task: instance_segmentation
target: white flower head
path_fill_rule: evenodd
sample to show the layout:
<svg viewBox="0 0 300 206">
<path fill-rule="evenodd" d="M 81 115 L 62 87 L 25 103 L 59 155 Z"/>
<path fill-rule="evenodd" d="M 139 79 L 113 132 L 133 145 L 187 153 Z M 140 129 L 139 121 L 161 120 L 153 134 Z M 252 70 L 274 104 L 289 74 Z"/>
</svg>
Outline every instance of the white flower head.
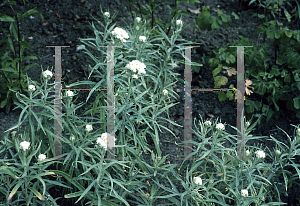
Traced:
<svg viewBox="0 0 300 206">
<path fill-rule="evenodd" d="M 131 76 L 134 77 L 132 78 L 138 79 L 138 75 L 135 74 Z"/>
<path fill-rule="evenodd" d="M 76 52 L 77 52 L 81 50 L 85 49 L 85 45 L 79 45 L 78 47 L 77 45 Z"/>
<path fill-rule="evenodd" d="M 74 135 L 71 135 L 70 140 L 72 141 L 76 140 L 75 139 Z"/>
<path fill-rule="evenodd" d="M 42 154 L 41 153 L 38 157 L 38 161 L 42 161 L 46 159 L 46 155 Z"/>
<path fill-rule="evenodd" d="M 281 151 L 280 150 L 276 150 L 275 152 L 277 155 L 281 155 Z"/>
<path fill-rule="evenodd" d="M 43 72 L 43 75 L 45 79 L 51 79 L 53 75 L 51 71 L 47 70 Z"/>
<path fill-rule="evenodd" d="M 138 23 L 142 20 L 141 19 L 140 17 L 136 17 L 137 24 Z"/>
<path fill-rule="evenodd" d="M 248 156 L 250 155 L 250 151 L 248 150 L 247 149 L 245 153 L 247 157 Z"/>
<path fill-rule="evenodd" d="M 297 129 L 298 133 L 300 133 L 300 128 Z"/>
<path fill-rule="evenodd" d="M 92 125 L 88 125 L 90 124 L 86 125 L 86 131 L 89 132 L 93 130 L 93 129 Z"/>
<path fill-rule="evenodd" d="M 139 26 L 136 26 L 136 30 L 139 30 Z"/>
<path fill-rule="evenodd" d="M 105 17 L 109 18 L 110 17 L 110 13 L 109 12 L 105 12 L 104 15 Z"/>
<path fill-rule="evenodd" d="M 164 95 L 167 95 L 168 94 L 168 90 L 164 89 L 163 91 Z"/>
<path fill-rule="evenodd" d="M 258 159 L 259 158 L 265 158 L 265 152 L 261 150 L 255 152 Z"/>
<path fill-rule="evenodd" d="M 225 129 L 225 127 L 222 123 L 218 123 L 216 126 L 216 129 L 223 130 Z"/>
<path fill-rule="evenodd" d="M 130 38 L 129 37 L 128 33 L 124 30 L 121 28 L 117 27 L 112 31 L 112 35 L 113 35 L 117 38 L 121 40 L 122 42 L 126 42 L 125 38 L 126 39 Z"/>
<path fill-rule="evenodd" d="M 193 179 L 195 184 L 200 185 L 202 185 L 202 179 L 199 177 L 194 177 L 194 179 Z"/>
<path fill-rule="evenodd" d="M 246 125 L 248 128 L 250 125 L 250 124 L 247 120 Z"/>
<path fill-rule="evenodd" d="M 73 97 L 74 95 L 75 94 L 71 91 L 69 89 L 66 93 L 67 96 L 69 97 Z"/>
<path fill-rule="evenodd" d="M 28 149 L 30 145 L 30 142 L 24 141 L 20 143 L 20 149 L 23 149 L 24 151 Z"/>
<path fill-rule="evenodd" d="M 97 139 L 97 144 L 98 144 L 106 150 L 107 150 L 107 145 L 108 137 L 108 133 L 103 133 L 100 138 L 99 136 Z"/>
<path fill-rule="evenodd" d="M 241 195 L 245 197 L 249 196 L 248 195 L 248 190 L 244 189 L 241 190 Z"/>
<path fill-rule="evenodd" d="M 146 37 L 144 36 L 140 36 L 139 39 L 139 41 L 144 42 L 146 42 Z"/>
<path fill-rule="evenodd" d="M 207 126 L 211 126 L 212 122 L 211 124 L 211 121 L 206 121 L 203 123 Z"/>
<path fill-rule="evenodd" d="M 29 91 L 35 91 L 36 89 L 34 85 L 29 85 L 28 88 Z"/>
<path fill-rule="evenodd" d="M 178 26 L 182 26 L 183 24 L 184 23 L 180 20 L 176 20 L 176 25 Z"/>
<path fill-rule="evenodd" d="M 132 70 L 130 71 L 137 72 L 138 70 L 138 74 L 146 74 L 145 69 L 146 68 L 145 64 L 140 62 L 141 61 L 135 60 L 132 61 L 128 64 L 127 64 L 125 68 Z"/>
</svg>

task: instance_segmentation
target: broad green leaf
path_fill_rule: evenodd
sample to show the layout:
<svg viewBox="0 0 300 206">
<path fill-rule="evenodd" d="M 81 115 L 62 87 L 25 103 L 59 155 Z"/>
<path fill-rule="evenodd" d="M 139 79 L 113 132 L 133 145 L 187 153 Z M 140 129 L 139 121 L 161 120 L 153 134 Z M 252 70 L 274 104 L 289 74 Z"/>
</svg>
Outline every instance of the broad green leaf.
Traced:
<svg viewBox="0 0 300 206">
<path fill-rule="evenodd" d="M 0 108 L 2 108 L 6 105 L 7 101 L 7 99 L 6 99 L 2 101 L 0 105 Z"/>
<path fill-rule="evenodd" d="M 277 29 L 275 33 L 275 38 L 278 39 L 279 39 L 283 31 L 281 29 Z"/>
<path fill-rule="evenodd" d="M 217 22 L 215 21 L 214 21 L 211 26 L 211 28 L 216 30 L 219 29 L 219 26 Z"/>
<path fill-rule="evenodd" d="M 285 7 L 284 8 L 284 13 L 285 15 L 288 20 L 289 23 L 291 20 L 291 16 L 288 11 L 287 11 Z"/>
<path fill-rule="evenodd" d="M 3 14 L 1 14 L 0 17 L 0 21 L 3 22 L 13 22 L 16 20 L 14 18 Z"/>
<path fill-rule="evenodd" d="M 232 15 L 236 18 L 234 19 L 239 19 L 238 15 L 234 12 L 232 12 L 231 15 Z"/>
<path fill-rule="evenodd" d="M 300 101 L 299 97 L 297 97 L 293 99 L 294 103 L 294 107 L 297 109 L 299 109 L 300 107 Z"/>
</svg>

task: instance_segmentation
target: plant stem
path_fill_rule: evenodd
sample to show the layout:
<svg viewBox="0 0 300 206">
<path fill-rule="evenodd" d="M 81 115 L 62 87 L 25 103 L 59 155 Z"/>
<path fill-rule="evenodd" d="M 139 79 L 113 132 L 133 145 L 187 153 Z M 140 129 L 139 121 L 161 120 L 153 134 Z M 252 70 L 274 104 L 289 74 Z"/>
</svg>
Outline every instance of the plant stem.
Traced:
<svg viewBox="0 0 300 206">
<path fill-rule="evenodd" d="M 154 12 L 153 12 L 153 4 L 152 4 L 152 0 L 149 0 L 149 2 L 151 6 L 151 14 L 152 15 L 151 18 L 152 18 L 152 22 L 151 22 L 151 29 L 153 29 L 153 26 L 154 26 Z M 153 0 L 153 1 L 155 1 Z M 153 3 L 155 3 L 153 2 Z"/>
<path fill-rule="evenodd" d="M 19 54 L 20 61 L 18 65 L 19 75 L 19 83 L 21 91 L 22 94 L 21 77 L 20 79 L 21 75 L 21 61 L 22 63 L 20 48 L 20 41 L 19 43 L 20 39 L 19 24 L 17 16 L 12 6 L 10 4 L 11 9 L 12 9 L 17 22 L 18 36 L 17 42 L 19 47 L 18 46 Z"/>
<path fill-rule="evenodd" d="M 177 8 L 178 4 L 177 6 L 177 0 L 175 0 L 175 12 L 171 18 L 171 22 L 172 20 L 175 16 L 177 13 Z M 171 25 L 169 27 L 166 35 L 168 36 L 170 31 Z"/>
</svg>

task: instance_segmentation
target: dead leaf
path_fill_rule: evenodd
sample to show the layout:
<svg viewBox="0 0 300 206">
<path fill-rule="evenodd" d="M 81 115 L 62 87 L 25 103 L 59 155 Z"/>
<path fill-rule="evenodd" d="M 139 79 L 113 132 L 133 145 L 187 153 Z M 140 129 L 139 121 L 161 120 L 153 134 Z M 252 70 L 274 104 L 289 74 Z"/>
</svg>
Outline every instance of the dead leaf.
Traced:
<svg viewBox="0 0 300 206">
<path fill-rule="evenodd" d="M 200 9 L 193 10 L 189 8 L 188 9 L 191 13 L 196 14 L 196 15 L 201 13 L 200 10 Z"/>
<path fill-rule="evenodd" d="M 41 25 L 45 26 L 49 23 L 47 22 L 46 22 Z"/>
</svg>

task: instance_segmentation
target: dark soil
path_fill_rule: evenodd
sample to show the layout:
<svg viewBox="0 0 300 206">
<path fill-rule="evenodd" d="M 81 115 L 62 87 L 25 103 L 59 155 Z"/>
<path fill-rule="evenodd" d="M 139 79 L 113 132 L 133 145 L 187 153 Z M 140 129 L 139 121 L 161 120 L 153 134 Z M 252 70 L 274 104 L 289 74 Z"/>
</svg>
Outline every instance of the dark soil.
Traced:
<svg viewBox="0 0 300 206">
<path fill-rule="evenodd" d="M 21 36 L 25 35 L 27 41 L 34 51 L 25 50 L 24 56 L 37 56 L 40 60 L 23 62 L 22 68 L 33 63 L 39 63 L 28 71 L 28 75 L 32 80 L 40 82 L 41 64 L 44 69 L 54 67 L 54 49 L 45 47 L 49 45 L 63 45 L 71 47 L 62 49 L 62 60 L 63 80 L 66 85 L 79 81 L 87 80 L 89 74 L 88 65 L 95 66 L 93 60 L 81 51 L 76 52 L 76 47 L 82 44 L 78 38 L 94 37 L 93 31 L 88 22 L 93 22 L 97 25 L 92 15 L 101 21 L 102 17 L 99 7 L 101 3 L 104 12 L 109 8 L 112 17 L 114 12 L 118 12 L 117 21 L 117 26 L 124 27 L 124 22 L 133 22 L 132 17 L 126 11 L 125 1 L 118 0 L 106 1 L 87 0 L 83 2 L 79 0 L 49 0 L 31 1 L 25 5 L 19 0 L 16 6 L 12 6 L 16 12 L 23 13 L 35 7 L 44 17 L 43 21 L 37 13 L 30 15 L 34 18 L 25 18 L 20 23 L 20 32 Z M 181 34 L 184 39 L 203 44 L 199 49 L 192 49 L 192 61 L 204 64 L 199 73 L 193 73 L 192 88 L 214 88 L 214 82 L 212 74 L 213 68 L 203 61 L 203 52 L 207 56 L 212 50 L 237 40 L 239 35 L 249 38 L 251 44 L 255 45 L 259 34 L 255 28 L 263 22 L 259 19 L 249 17 L 255 12 L 263 12 L 259 9 L 242 6 L 239 11 L 238 1 L 224 0 L 202 0 L 200 4 L 195 3 L 189 4 L 180 2 L 178 9 L 190 14 L 192 18 L 183 16 L 183 22 L 190 25 Z M 212 117 L 213 121 L 217 118 L 228 125 L 236 126 L 236 101 L 219 102 L 217 94 L 212 92 L 192 91 L 192 101 L 193 115 L 197 125 L 201 115 L 204 121 Z M 221 9 L 224 13 L 229 14 L 233 11 L 241 17 L 237 20 L 231 16 L 232 21 L 228 29 L 222 28 L 218 30 L 208 31 L 193 30 L 197 15 L 189 12 L 188 8 L 193 9 L 202 8 L 203 5 L 210 5 L 212 15 L 214 9 Z M 280 108 L 280 115 L 278 119 L 260 128 L 258 127 L 251 134 L 255 136 L 272 136 L 288 145 L 288 138 L 277 126 L 284 130 L 290 136 L 294 136 L 294 127 L 290 124 L 297 125 L 299 121 L 293 112 L 286 110 L 283 102 Z M 161 146 L 162 155 L 168 155 L 167 162 L 180 164 L 182 162 L 174 159 L 179 155 L 183 155 L 183 149 L 174 144 L 184 141 L 183 127 L 179 128 L 168 124 L 163 124 L 176 134 L 176 138 L 166 130 L 162 129 Z M 180 65 L 176 72 L 181 73 L 181 80 L 177 84 L 175 89 L 179 94 L 178 104 L 169 110 L 170 119 L 183 126 L 184 122 L 184 65 Z M 21 110 L 19 109 L 6 114 L 4 108 L 0 110 L 0 137 L 8 128 L 17 123 Z M 154 16 L 168 23 L 170 19 L 170 12 L 167 7 L 157 7 L 157 9 Z M 296 191 L 289 187 L 288 197 L 281 197 L 290 205 L 296 205 Z M 81 91 L 76 104 L 87 98 L 88 92 Z M 276 145 L 268 141 L 262 141 L 263 145 L 271 148 Z M 235 130 L 226 125 L 226 131 L 231 134 L 236 134 Z M 10 23 L 0 22 L 0 27 L 8 29 Z M 11 8 L 4 4 L 0 8 L 1 12 Z M 247 99 L 258 100 L 259 96 L 252 95 Z M 295 29 L 293 25 L 285 24 L 291 29 Z M 139 4 L 143 5 L 147 2 L 142 0 Z M 168 0 L 161 0 L 157 2 L 168 2 Z M 100 79 L 91 78 L 92 82 Z M 92 97 L 88 104 L 94 102 Z M 83 111 L 79 109 L 78 116 Z M 193 140 L 197 139 L 193 133 Z M 174 7 L 173 0 L 170 6 Z M 0 33 L 0 38 L 5 35 Z M 253 118 L 252 123 L 257 119 Z M 151 146 L 155 152 L 155 147 Z M 193 120 L 193 129 L 195 129 Z"/>
</svg>

